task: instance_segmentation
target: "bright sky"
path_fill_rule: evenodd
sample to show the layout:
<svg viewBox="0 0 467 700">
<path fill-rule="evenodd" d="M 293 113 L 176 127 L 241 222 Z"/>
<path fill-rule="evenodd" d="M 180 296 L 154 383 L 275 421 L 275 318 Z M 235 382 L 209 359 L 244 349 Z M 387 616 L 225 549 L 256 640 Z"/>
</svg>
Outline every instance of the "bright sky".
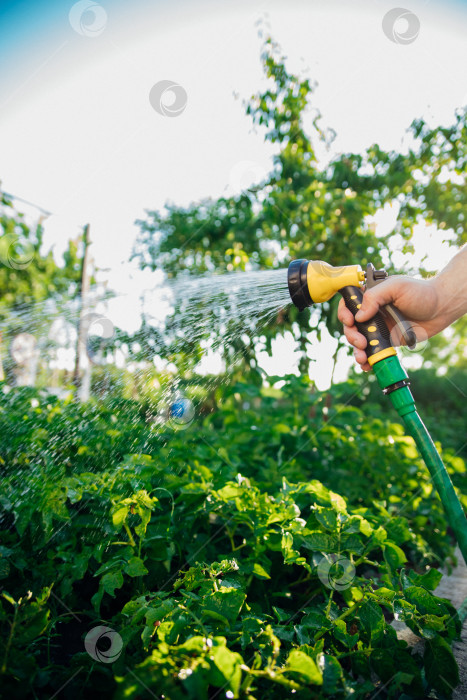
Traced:
<svg viewBox="0 0 467 700">
<path fill-rule="evenodd" d="M 151 275 L 138 273 L 128 261 L 137 231 L 133 221 L 144 215 L 144 208 L 162 208 L 167 200 L 181 204 L 239 189 L 261 178 L 270 166 L 272 152 L 246 116 L 241 102 L 262 86 L 257 21 L 262 18 L 288 58 L 288 66 L 318 82 L 314 103 L 323 113 L 323 123 L 336 131 L 335 151 L 359 151 L 376 141 L 384 148 L 401 148 L 405 130 L 413 118 L 423 116 L 433 124 L 452 122 L 455 109 L 467 103 L 466 3 L 410 2 L 409 10 L 419 18 L 420 34 L 407 46 L 392 42 L 383 32 L 382 19 L 394 6 L 392 1 L 349 2 L 333 0 L 276 2 L 265 0 L 151 2 L 142 0 L 75 3 L 60 1 L 19 1 L 0 4 L 1 47 L 0 96 L 0 176 L 4 190 L 34 202 L 53 213 L 45 222 L 46 240 L 60 251 L 85 223 L 90 222 L 94 257 L 110 287 L 128 295 L 110 309 L 116 323 L 129 327 L 135 323 L 135 294 L 154 285 Z M 151 87 L 162 80 L 171 80 L 186 90 L 187 106 L 176 118 L 157 113 L 148 101 Z M 273 361 L 264 359 L 263 365 L 278 375 L 294 366 L 290 341 L 278 340 Z M 329 382 L 329 345 L 312 348 L 317 358 L 315 377 L 322 388 Z M 420 231 L 435 269 L 450 255 Z M 379 223 L 390 227 L 395 214 L 387 209 Z M 341 361 L 336 376 L 344 377 L 350 362 Z M 407 30 L 407 19 L 401 18 L 395 28 L 399 33 Z"/>
</svg>

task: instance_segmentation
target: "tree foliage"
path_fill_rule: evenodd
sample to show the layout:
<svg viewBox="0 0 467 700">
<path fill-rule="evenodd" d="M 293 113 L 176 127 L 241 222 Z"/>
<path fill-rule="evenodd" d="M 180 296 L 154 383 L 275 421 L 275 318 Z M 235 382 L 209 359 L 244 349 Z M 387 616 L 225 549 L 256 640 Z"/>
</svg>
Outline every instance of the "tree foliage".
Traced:
<svg viewBox="0 0 467 700">
<path fill-rule="evenodd" d="M 79 240 L 69 241 L 68 246 L 63 255 L 61 265 L 55 261 L 52 250 L 44 251 L 44 230 L 40 221 L 35 226 L 30 224 L 24 214 L 16 210 L 11 200 L 4 194 L 0 194 L 0 319 L 3 348 L 7 348 L 11 340 L 16 334 L 25 332 L 33 335 L 37 340 L 42 339 L 42 353 L 49 343 L 48 332 L 60 309 L 71 318 L 70 300 L 76 296 L 81 270 Z M 11 369 L 11 362 L 4 352 L 3 359 L 5 368 L 8 376 Z"/>
<path fill-rule="evenodd" d="M 40 222 L 35 226 L 30 225 L 23 214 L 15 209 L 12 202 L 5 194 L 1 194 L 0 207 L 0 312 L 2 319 L 6 319 L 12 312 L 21 311 L 59 295 L 72 295 L 80 276 L 80 259 L 78 255 L 78 242 L 71 241 L 63 256 L 63 264 L 59 265 L 55 262 L 52 250 L 44 253 L 43 246 L 44 231 Z"/>
</svg>

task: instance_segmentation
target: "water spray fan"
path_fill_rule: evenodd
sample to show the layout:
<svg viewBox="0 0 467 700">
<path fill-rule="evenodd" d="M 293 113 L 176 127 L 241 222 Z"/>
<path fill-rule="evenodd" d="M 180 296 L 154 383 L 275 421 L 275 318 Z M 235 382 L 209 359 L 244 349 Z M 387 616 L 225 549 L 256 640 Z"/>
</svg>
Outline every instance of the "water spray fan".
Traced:
<svg viewBox="0 0 467 700">
<path fill-rule="evenodd" d="M 395 323 L 404 342 L 411 348 L 416 347 L 416 336 L 410 324 L 396 307 L 388 304 L 370 320 L 363 323 L 355 321 L 357 329 L 367 338 L 366 354 L 383 393 L 388 396 L 403 422 L 408 434 L 412 436 L 424 460 L 442 502 L 449 524 L 455 535 L 464 559 L 467 564 L 467 520 L 448 473 L 428 431 L 418 413 L 409 386 L 408 376 L 401 364 L 391 338 L 386 319 L 391 318 Z M 334 267 L 322 261 L 295 260 L 288 267 L 288 288 L 293 302 L 300 311 L 317 303 L 328 302 L 337 292 L 341 294 L 347 307 L 355 317 L 362 304 L 364 284 L 369 289 L 388 277 L 386 270 L 378 270 L 370 263 L 364 272 L 359 265 Z M 463 620 L 467 614 L 465 600 L 459 612 Z"/>
</svg>

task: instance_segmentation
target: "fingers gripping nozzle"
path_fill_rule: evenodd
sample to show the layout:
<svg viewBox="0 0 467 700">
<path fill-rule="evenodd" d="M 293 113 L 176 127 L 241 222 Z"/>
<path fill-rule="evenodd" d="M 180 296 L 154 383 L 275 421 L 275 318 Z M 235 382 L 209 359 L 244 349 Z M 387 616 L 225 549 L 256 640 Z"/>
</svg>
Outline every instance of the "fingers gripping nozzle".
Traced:
<svg viewBox="0 0 467 700">
<path fill-rule="evenodd" d="M 396 353 L 395 349 L 393 348 L 388 327 L 382 314 L 378 312 L 373 318 L 368 321 L 362 323 L 355 320 L 355 324 L 358 330 L 367 339 L 367 346 L 365 350 L 369 364 L 372 365 L 378 361 Z M 355 317 L 361 306 L 363 298 L 363 292 L 360 287 L 352 286 L 347 286 L 339 290 L 347 307 Z"/>
</svg>

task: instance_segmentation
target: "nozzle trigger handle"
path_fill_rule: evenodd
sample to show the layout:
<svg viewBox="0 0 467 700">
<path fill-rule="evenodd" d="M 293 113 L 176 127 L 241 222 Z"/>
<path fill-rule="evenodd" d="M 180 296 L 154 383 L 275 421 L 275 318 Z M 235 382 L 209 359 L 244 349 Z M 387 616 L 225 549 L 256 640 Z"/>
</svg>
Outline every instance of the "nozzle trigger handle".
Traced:
<svg viewBox="0 0 467 700">
<path fill-rule="evenodd" d="M 405 317 L 393 304 L 389 303 L 382 308 L 383 312 L 388 314 L 396 324 L 399 331 L 405 343 L 412 351 L 416 346 L 417 340 L 416 335 L 409 321 Z"/>
<path fill-rule="evenodd" d="M 393 347 L 390 336 L 389 330 L 382 314 L 379 311 L 373 318 L 362 323 L 355 321 L 356 326 L 359 331 L 367 340 L 367 346 L 365 350 L 368 358 L 383 350 Z M 342 296 L 346 306 L 352 313 L 355 317 L 361 306 L 363 298 L 363 293 L 360 287 L 356 286 L 347 286 L 340 289 L 339 292 Z"/>
<path fill-rule="evenodd" d="M 411 349 L 415 349 L 417 340 L 416 335 L 410 323 L 399 310 L 392 304 L 390 303 L 382 307 L 382 312 L 390 317 L 396 325 L 402 338 L 407 346 Z M 366 279 L 366 288 L 370 289 L 384 281 L 388 278 L 386 270 L 375 270 L 374 264 L 368 263 L 365 275 Z"/>
</svg>

